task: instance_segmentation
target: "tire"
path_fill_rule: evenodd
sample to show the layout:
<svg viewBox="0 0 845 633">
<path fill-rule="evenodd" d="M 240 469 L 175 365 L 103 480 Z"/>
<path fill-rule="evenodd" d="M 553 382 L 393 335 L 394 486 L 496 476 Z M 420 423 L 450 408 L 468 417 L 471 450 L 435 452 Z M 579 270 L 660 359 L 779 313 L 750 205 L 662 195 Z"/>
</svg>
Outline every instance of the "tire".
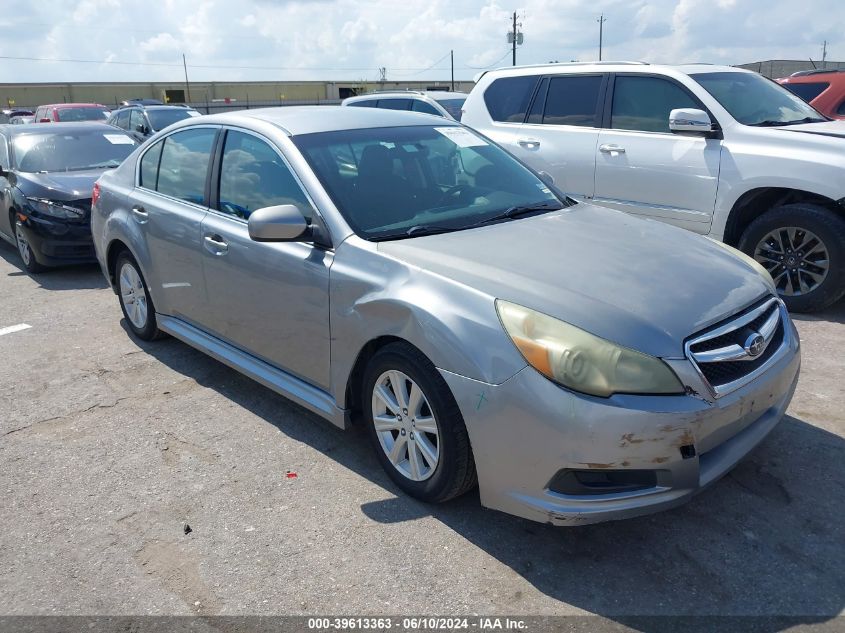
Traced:
<svg viewBox="0 0 845 633">
<path fill-rule="evenodd" d="M 37 274 L 45 271 L 48 268 L 36 261 L 34 253 L 24 234 L 21 229 L 21 222 L 14 222 L 16 245 L 24 267 L 30 274 Z"/>
<path fill-rule="evenodd" d="M 460 411 L 448 386 L 430 361 L 414 347 L 406 343 L 391 343 L 377 352 L 370 361 L 364 374 L 362 399 L 364 412 L 364 422 L 380 463 L 392 480 L 407 494 L 426 502 L 439 503 L 460 496 L 476 486 L 477 478 L 468 434 Z M 422 396 L 417 412 L 401 406 L 413 398 L 415 393 L 411 385 L 417 386 Z M 405 384 L 400 389 L 402 403 L 397 402 L 394 383 Z M 393 461 L 387 453 L 396 447 L 397 457 Z M 386 403 L 392 396 L 395 415 Z M 375 395 L 378 386 L 386 398 Z M 376 415 L 380 417 L 380 431 L 376 426 Z M 431 455 L 436 455 L 432 468 Z M 412 459 L 412 448 L 416 458 Z"/>
<path fill-rule="evenodd" d="M 123 251 L 118 256 L 116 261 L 115 274 L 119 300 L 124 317 L 129 328 L 136 337 L 146 341 L 151 341 L 165 336 L 157 327 L 155 308 L 142 273 L 134 257 L 127 251 Z"/>
<path fill-rule="evenodd" d="M 819 311 L 832 305 L 845 295 L 845 218 L 831 210 L 815 204 L 796 203 L 776 207 L 754 220 L 743 233 L 739 243 L 739 249 L 753 257 L 767 269 L 775 280 L 778 292 L 790 311 L 798 313 Z M 808 246 L 811 250 L 801 249 Z"/>
</svg>

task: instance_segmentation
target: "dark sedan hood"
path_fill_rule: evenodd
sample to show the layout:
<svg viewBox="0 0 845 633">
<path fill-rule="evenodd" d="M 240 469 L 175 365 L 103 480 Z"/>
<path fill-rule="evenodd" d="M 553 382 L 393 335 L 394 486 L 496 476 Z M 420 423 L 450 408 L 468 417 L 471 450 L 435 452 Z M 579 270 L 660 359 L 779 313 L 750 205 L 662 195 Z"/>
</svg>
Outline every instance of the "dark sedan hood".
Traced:
<svg viewBox="0 0 845 633">
<path fill-rule="evenodd" d="M 622 345 L 664 358 L 683 358 L 683 341 L 690 335 L 742 309 L 772 291 L 761 275 L 747 262 L 699 235 L 655 221 L 646 221 L 615 211 L 580 203 L 570 209 L 465 231 L 380 243 L 379 250 L 405 262 L 455 280 L 490 295 L 535 309 Z"/>
<path fill-rule="evenodd" d="M 61 201 L 67 201 L 91 198 L 94 183 L 102 174 L 105 169 L 94 169 L 81 171 L 40 173 L 16 172 L 16 184 L 25 196 Z"/>
</svg>

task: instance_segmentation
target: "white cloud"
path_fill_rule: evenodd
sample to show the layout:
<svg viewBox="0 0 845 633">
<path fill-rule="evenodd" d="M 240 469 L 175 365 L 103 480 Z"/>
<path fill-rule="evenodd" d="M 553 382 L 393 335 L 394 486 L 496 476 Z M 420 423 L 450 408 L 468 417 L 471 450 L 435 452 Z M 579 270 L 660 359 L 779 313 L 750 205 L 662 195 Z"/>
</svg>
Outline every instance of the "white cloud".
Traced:
<svg viewBox="0 0 845 633">
<path fill-rule="evenodd" d="M 386 66 L 388 79 L 442 79 L 448 76 L 449 51 L 454 49 L 456 77 L 471 78 L 478 66 L 510 62 L 506 34 L 511 28 L 511 5 L 501 0 L 402 0 L 241 0 L 236 3 L 225 0 L 167 0 L 153 5 L 127 0 L 78 0 L 71 15 L 55 10 L 55 3 L 8 0 L 3 12 L 4 36 L 0 41 L 0 55 L 143 62 L 174 66 L 54 63 L 21 61 L 0 65 L 0 81 L 175 80 L 181 75 L 181 56 L 184 51 L 195 80 L 376 79 L 378 67 Z M 845 59 L 845 16 L 840 0 L 807 0 L 798 12 L 792 0 L 522 0 L 519 12 L 526 43 L 518 49 L 518 63 L 542 63 L 550 60 L 593 59 L 598 55 L 598 15 L 604 12 L 604 59 L 641 59 L 658 62 L 707 61 L 721 63 L 741 63 L 772 58 L 818 59 L 822 41 L 828 39 L 830 59 Z M 253 70 L 227 67 L 266 67 Z"/>
</svg>

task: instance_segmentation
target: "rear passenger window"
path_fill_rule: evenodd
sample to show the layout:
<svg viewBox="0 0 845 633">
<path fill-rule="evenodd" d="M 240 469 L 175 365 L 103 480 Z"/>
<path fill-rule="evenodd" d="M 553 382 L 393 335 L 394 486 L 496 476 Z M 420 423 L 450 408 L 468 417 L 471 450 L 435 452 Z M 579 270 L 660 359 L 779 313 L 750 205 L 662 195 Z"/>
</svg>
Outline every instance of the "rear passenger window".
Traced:
<svg viewBox="0 0 845 633">
<path fill-rule="evenodd" d="M 117 114 L 116 121 L 116 125 L 124 129 L 128 129 L 129 122 L 129 118 L 130 114 L 129 111 L 122 111 Z"/>
<path fill-rule="evenodd" d="M 361 100 L 363 101 L 350 102 L 347 106 L 356 107 L 377 107 L 377 100 Z"/>
<path fill-rule="evenodd" d="M 140 180 L 139 185 L 148 189 L 155 190 L 157 185 L 158 168 L 164 141 L 159 141 L 148 150 L 141 159 L 140 164 Z"/>
<path fill-rule="evenodd" d="M 411 106 L 411 99 L 381 99 L 377 102 L 380 109 L 403 110 L 409 110 Z"/>
<path fill-rule="evenodd" d="M 182 131 L 172 134 L 165 139 L 161 156 L 156 190 L 163 194 L 197 204 L 204 205 L 205 195 L 205 185 L 211 153 L 216 133 L 216 129 L 201 128 Z"/>
<path fill-rule="evenodd" d="M 420 100 L 414 100 L 412 103 L 412 110 L 417 112 L 435 115 L 442 116 L 432 105 L 424 101 Z"/>
<path fill-rule="evenodd" d="M 308 219 L 312 216 L 311 205 L 306 195 L 283 160 L 269 144 L 254 136 L 236 131 L 229 131 L 226 137 L 221 165 L 218 210 L 242 219 L 247 219 L 251 213 L 257 209 L 276 205 L 295 204 Z"/>
<path fill-rule="evenodd" d="M 840 115 L 845 115 L 845 100 L 843 100 L 843 101 L 839 106 L 836 112 Z"/>
<path fill-rule="evenodd" d="M 677 84 L 661 78 L 644 76 L 616 76 L 611 117 L 611 128 L 621 130 L 630 130 L 669 133 L 669 116 L 672 109 L 687 108 L 704 109 L 702 105 L 694 99 Z"/>
<path fill-rule="evenodd" d="M 551 78 L 542 122 L 545 124 L 598 127 L 597 115 L 599 94 L 602 82 L 602 76 L 580 75 L 576 76 L 561 76 Z"/>
<path fill-rule="evenodd" d="M 523 123 L 528 105 L 538 80 L 538 76 L 523 76 L 521 77 L 508 77 L 494 80 L 484 93 L 484 101 L 493 120 L 499 122 L 516 122 Z"/>
</svg>

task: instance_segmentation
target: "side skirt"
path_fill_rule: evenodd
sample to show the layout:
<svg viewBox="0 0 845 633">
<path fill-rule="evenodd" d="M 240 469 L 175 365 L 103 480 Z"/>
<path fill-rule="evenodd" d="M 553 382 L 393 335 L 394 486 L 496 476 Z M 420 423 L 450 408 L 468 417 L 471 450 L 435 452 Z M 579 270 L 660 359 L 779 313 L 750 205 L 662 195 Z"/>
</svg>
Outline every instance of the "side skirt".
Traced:
<svg viewBox="0 0 845 633">
<path fill-rule="evenodd" d="M 332 397 L 327 393 L 301 380 L 178 319 L 156 313 L 158 326 L 161 330 L 216 359 L 285 397 L 328 420 L 340 429 L 347 429 L 349 422 L 349 412 L 336 406 Z"/>
</svg>

